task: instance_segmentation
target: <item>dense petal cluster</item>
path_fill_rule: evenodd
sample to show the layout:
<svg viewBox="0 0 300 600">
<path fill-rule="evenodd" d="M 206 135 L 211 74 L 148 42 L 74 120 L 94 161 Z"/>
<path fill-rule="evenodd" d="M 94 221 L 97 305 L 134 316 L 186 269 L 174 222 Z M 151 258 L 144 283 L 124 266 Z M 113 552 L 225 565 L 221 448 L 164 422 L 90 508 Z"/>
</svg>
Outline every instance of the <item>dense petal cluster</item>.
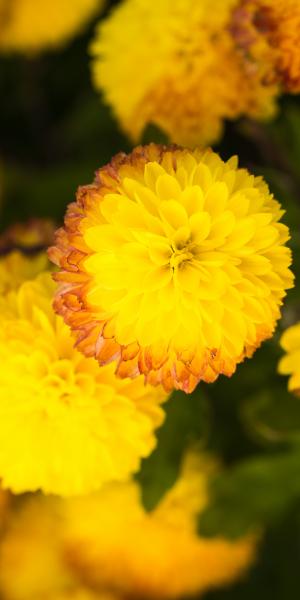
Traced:
<svg viewBox="0 0 300 600">
<path fill-rule="evenodd" d="M 212 11 L 211 0 L 162 0 L 158 3 L 152 3 L 147 0 L 124 0 L 100 26 L 91 48 L 93 59 L 92 68 L 95 85 L 102 91 L 107 102 L 111 105 L 123 128 L 135 142 L 139 139 L 146 125 L 152 123 L 160 127 L 169 137 L 170 141 L 191 146 L 213 142 L 220 136 L 224 119 L 235 119 L 243 115 L 266 118 L 272 116 L 275 110 L 275 98 L 279 90 L 276 84 L 266 86 L 256 65 L 245 70 L 245 58 L 231 31 L 234 11 L 240 4 L 240 0 L 216 0 Z"/>
<path fill-rule="evenodd" d="M 282 347 L 285 351 L 285 356 L 282 357 L 279 363 L 278 369 L 280 374 L 289 375 L 288 389 L 296 394 L 300 396 L 300 323 L 297 323 L 286 330 L 283 334 L 280 342 Z"/>
<path fill-rule="evenodd" d="M 120 377 L 144 374 L 151 384 L 162 383 L 166 389 L 180 388 L 190 393 L 200 380 L 212 382 L 221 374 L 231 375 L 239 363 L 273 333 L 286 289 L 293 286 L 293 277 L 289 269 L 291 254 L 285 244 L 289 237 L 288 227 L 279 222 L 283 212 L 261 178 L 250 175 L 247 170 L 238 168 L 235 157 L 225 163 L 213 151 L 189 150 L 152 145 L 137 148 L 131 155 L 120 154 L 108 165 L 98 171 L 93 185 L 79 188 L 77 202 L 70 205 L 65 221 L 65 227 L 58 231 L 55 247 L 50 250 L 50 258 L 62 268 L 55 277 L 59 284 L 54 306 L 76 334 L 78 348 L 88 356 L 95 356 L 101 365 L 117 360 L 116 372 Z"/>
<path fill-rule="evenodd" d="M 69 331 L 62 319 L 54 314 L 52 307 L 53 284 L 50 273 L 44 273 L 34 281 L 23 283 L 18 290 L 8 293 L 1 304 L 0 353 L 0 381 L 1 395 L 0 412 L 1 434 L 0 457 L 0 476 L 4 487 L 12 489 L 16 493 L 38 489 L 63 495 L 82 493 L 97 489 L 107 480 L 122 480 L 139 467 L 140 458 L 148 455 L 155 445 L 154 430 L 163 421 L 163 412 L 159 406 L 165 395 L 160 387 L 156 390 L 145 388 L 142 376 L 134 381 L 116 379 L 112 364 L 100 370 L 95 360 L 85 358 L 76 350 Z"/>
<path fill-rule="evenodd" d="M 27 497 L 17 512 L 13 513 L 0 546 L 0 593 L 4 600 L 38 600 L 45 598 L 52 600 L 123 600 L 127 598 L 168 599 L 180 597 L 226 584 L 240 576 L 252 562 L 255 554 L 255 541 L 251 538 L 244 538 L 235 543 L 216 538 L 208 540 L 199 538 L 196 533 L 197 516 L 206 503 L 207 459 L 202 463 L 196 455 L 190 455 L 177 482 L 151 513 L 146 513 L 141 503 L 139 486 L 133 482 L 106 485 L 100 492 L 74 499 L 54 499 L 41 496 Z"/>
<path fill-rule="evenodd" d="M 59 46 L 70 38 L 84 26 L 92 16 L 97 14 L 103 4 L 103 0 L 45 0 L 41 6 L 37 6 L 36 0 L 0 0 L 0 50 L 9 51 L 18 51 L 28 53 L 35 53 L 45 49 Z"/>
<path fill-rule="evenodd" d="M 233 14 L 231 30 L 238 47 L 243 53 L 245 64 L 251 72 L 254 68 L 260 73 L 262 81 L 266 86 L 279 84 L 282 90 L 293 93 L 300 93 L 300 4 L 298 0 L 242 0 Z"/>
</svg>

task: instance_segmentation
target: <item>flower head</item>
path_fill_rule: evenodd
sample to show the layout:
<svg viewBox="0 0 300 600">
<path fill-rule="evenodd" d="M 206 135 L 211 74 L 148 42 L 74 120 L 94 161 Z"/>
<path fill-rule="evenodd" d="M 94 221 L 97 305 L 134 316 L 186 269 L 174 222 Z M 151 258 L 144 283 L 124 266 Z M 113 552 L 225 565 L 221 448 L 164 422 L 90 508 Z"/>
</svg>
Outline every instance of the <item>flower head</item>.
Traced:
<svg viewBox="0 0 300 600">
<path fill-rule="evenodd" d="M 169 137 L 170 141 L 191 146 L 213 142 L 220 136 L 224 119 L 236 119 L 244 114 L 259 118 L 272 116 L 275 110 L 275 99 L 278 93 L 278 84 L 266 86 L 257 67 L 245 69 L 244 55 L 231 32 L 234 10 L 240 6 L 240 0 L 215 0 L 213 12 L 210 0 L 161 0 L 157 3 L 152 3 L 147 0 L 124 0 L 107 19 L 100 23 L 91 51 L 93 57 L 92 70 L 95 86 L 103 92 L 106 100 L 112 107 L 123 128 L 135 142 L 139 139 L 146 125 L 152 123 L 161 128 Z"/>
<path fill-rule="evenodd" d="M 235 543 L 216 538 L 208 540 L 196 536 L 198 515 L 207 503 L 205 460 L 203 465 L 199 457 L 191 455 L 187 457 L 181 476 L 152 512 L 146 513 L 141 503 L 139 487 L 134 483 L 106 487 L 100 494 L 68 501 L 65 507 L 66 521 L 65 533 L 66 555 L 69 563 L 93 589 L 109 589 L 125 598 L 132 597 L 171 599 L 205 592 L 208 588 L 226 585 L 241 575 L 253 560 L 255 545 L 253 539 L 245 538 Z"/>
<path fill-rule="evenodd" d="M 101 365 L 117 360 L 117 375 L 134 377 L 143 372 L 150 384 L 162 383 L 166 389 L 180 388 L 190 393 L 200 380 L 211 382 L 221 373 L 231 375 L 239 363 L 273 333 L 286 289 L 293 286 L 293 277 L 289 269 L 291 254 L 285 243 L 290 236 L 287 227 L 279 222 L 283 212 L 261 178 L 251 176 L 245 169 L 238 169 L 235 158 L 225 163 L 212 151 L 189 151 L 177 148 L 152 145 L 138 148 L 130 155 L 120 154 L 108 165 L 97 172 L 94 184 L 79 189 L 76 203 L 70 205 L 63 229 L 59 230 L 55 247 L 50 250 L 50 256 L 62 269 L 55 277 L 59 283 L 55 307 L 76 334 L 78 348 L 88 356 L 95 356 Z"/>
<path fill-rule="evenodd" d="M 50 273 L 44 273 L 34 281 L 23 283 L 17 291 L 12 291 L 2 300 L 1 309 L 0 349 L 0 384 L 1 392 L 0 415 L 1 430 L 0 471 L 3 486 L 17 493 L 41 489 L 45 492 L 66 495 L 87 492 L 98 488 L 107 480 L 122 480 L 139 467 L 140 458 L 148 455 L 155 445 L 154 430 L 162 422 L 163 412 L 159 405 L 166 396 L 159 387 L 156 391 L 145 387 L 142 376 L 134 381 L 116 379 L 112 364 L 100 370 L 95 360 L 85 358 L 75 349 L 70 333 L 62 319 L 54 314 L 52 308 L 53 284 Z"/>
<path fill-rule="evenodd" d="M 31 54 L 45 49 L 59 46 L 70 38 L 82 28 L 100 9 L 103 4 L 103 0 L 57 0 L 45 0 L 42 7 L 37 7 L 37 0 L 0 0 L 0 51 L 19 51 Z"/>
<path fill-rule="evenodd" d="M 280 341 L 282 347 L 285 351 L 285 356 L 282 357 L 279 363 L 278 369 L 280 374 L 289 375 L 288 390 L 300 396 L 300 323 L 297 323 L 286 330 L 283 334 Z"/>
</svg>

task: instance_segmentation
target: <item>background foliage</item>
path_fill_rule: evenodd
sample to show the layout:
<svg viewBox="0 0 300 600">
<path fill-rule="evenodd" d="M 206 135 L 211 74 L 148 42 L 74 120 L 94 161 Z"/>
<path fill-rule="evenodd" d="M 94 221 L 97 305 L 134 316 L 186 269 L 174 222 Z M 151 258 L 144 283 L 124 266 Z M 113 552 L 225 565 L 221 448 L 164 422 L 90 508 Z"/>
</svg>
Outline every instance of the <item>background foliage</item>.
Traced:
<svg viewBox="0 0 300 600">
<path fill-rule="evenodd" d="M 142 483 L 145 507 L 153 507 L 162 493 L 175 479 L 181 455 L 187 444 L 196 442 L 205 450 L 214 452 L 226 469 L 212 482 L 211 503 L 199 524 L 199 531 L 208 536 L 220 534 L 235 538 L 254 528 L 267 531 L 260 547 L 258 561 L 246 579 L 225 591 L 207 593 L 207 600 L 263 598 L 273 600 L 298 598 L 300 586 L 300 400 L 288 394 L 285 378 L 276 375 L 276 366 L 281 353 L 278 343 L 281 330 L 300 319 L 300 288 L 298 284 L 288 296 L 282 319 L 275 337 L 256 352 L 253 359 L 245 362 L 231 379 L 220 378 L 214 385 L 200 385 L 190 398 L 177 392 L 167 406 L 167 420 L 160 432 L 158 449 L 143 465 L 139 478 Z M 52 217 L 59 223 L 78 185 L 92 182 L 94 171 L 120 150 L 130 150 L 130 144 L 120 131 L 114 118 L 91 86 L 87 48 L 94 26 L 93 22 L 89 30 L 65 49 L 29 59 L 22 57 L 0 57 L 0 153 L 2 189 L 1 229 L 13 222 L 33 217 Z M 265 177 L 286 211 L 285 222 L 291 227 L 295 274 L 300 277 L 300 170 L 300 98 L 282 98 L 280 113 L 275 121 L 264 125 L 245 121 L 226 125 L 224 138 L 217 149 L 224 159 L 238 153 L 242 165 Z M 158 141 L 164 136 L 151 126 L 145 133 L 144 141 Z"/>
</svg>

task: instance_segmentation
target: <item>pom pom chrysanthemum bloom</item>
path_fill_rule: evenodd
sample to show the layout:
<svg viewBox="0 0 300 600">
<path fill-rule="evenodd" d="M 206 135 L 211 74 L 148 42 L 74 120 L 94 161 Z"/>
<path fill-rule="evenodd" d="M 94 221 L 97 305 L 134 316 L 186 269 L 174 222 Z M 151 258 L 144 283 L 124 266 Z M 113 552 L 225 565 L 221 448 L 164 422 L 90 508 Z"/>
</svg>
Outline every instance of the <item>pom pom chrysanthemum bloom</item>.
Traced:
<svg viewBox="0 0 300 600">
<path fill-rule="evenodd" d="M 82 28 L 100 9 L 103 4 L 103 0 L 46 0 L 39 7 L 36 0 L 0 0 L 0 50 L 11 51 L 19 51 L 32 54 L 48 48 L 59 46 L 70 38 Z"/>
<path fill-rule="evenodd" d="M 211 0 L 162 0 L 155 4 L 145 0 L 124 0 L 100 26 L 91 50 L 93 57 L 92 71 L 96 87 L 102 90 L 107 101 L 112 107 L 122 126 L 134 141 L 138 140 L 147 124 L 153 123 L 161 128 L 169 137 L 170 141 L 190 146 L 202 143 L 210 143 L 221 135 L 223 119 L 235 119 L 245 114 L 258 118 L 271 116 L 275 109 L 274 99 L 278 91 L 277 86 L 266 86 L 257 67 L 245 70 L 244 56 L 231 32 L 233 10 L 241 3 L 236 0 L 216 0 L 212 11 Z"/>
<path fill-rule="evenodd" d="M 94 184 L 79 189 L 76 203 L 70 205 L 63 229 L 59 230 L 55 247 L 50 250 L 50 256 L 62 269 L 55 277 L 59 284 L 55 306 L 76 334 L 78 348 L 88 356 L 95 356 L 101 365 L 117 359 L 117 374 L 121 377 L 145 374 L 147 381 L 153 384 L 162 383 L 166 389 L 180 388 L 189 393 L 201 379 L 208 382 L 214 381 L 220 373 L 231 375 L 239 363 L 273 333 L 286 289 L 293 286 L 293 277 L 289 269 L 291 254 L 285 243 L 289 238 L 288 227 L 278 222 L 283 212 L 261 178 L 251 176 L 245 169 L 238 169 L 235 157 L 226 163 L 211 151 L 193 151 L 152 145 L 138 148 L 130 155 L 120 154 L 108 165 L 98 171 Z"/>
<path fill-rule="evenodd" d="M 289 375 L 288 390 L 300 396 L 300 323 L 297 323 L 286 330 L 283 334 L 280 341 L 282 347 L 285 351 L 286 354 L 280 360 L 278 369 L 280 374 Z"/>
<path fill-rule="evenodd" d="M 16 493 L 38 489 L 63 495 L 82 493 L 97 489 L 107 480 L 122 480 L 139 467 L 141 457 L 148 455 L 155 445 L 154 430 L 162 422 L 163 414 L 159 404 L 166 397 L 161 389 L 145 388 L 142 376 L 136 381 L 116 379 L 112 365 L 100 370 L 95 360 L 85 358 L 74 348 L 70 332 L 61 319 L 54 314 L 52 307 L 53 284 L 50 273 L 39 275 L 35 281 L 22 284 L 18 290 L 9 292 L 1 303 L 0 354 L 0 383 L 1 393 L 0 412 L 1 434 L 0 457 L 0 476 L 4 487 L 12 489 Z"/>
<path fill-rule="evenodd" d="M 122 127 L 134 141 L 138 140 L 147 124 L 152 123 L 158 126 L 168 135 L 171 142 L 190 145 L 211 143 L 221 135 L 223 121 L 245 116 L 262 119 L 272 117 L 276 110 L 276 101 L 281 91 L 300 92 L 300 8 L 298 0 L 215 0 L 213 12 L 210 0 L 162 0 L 158 3 L 152 3 L 147 0 L 123 0 L 107 19 L 101 23 L 91 48 L 93 57 L 92 70 L 95 84 L 104 94 L 106 100 L 112 107 Z"/>
</svg>

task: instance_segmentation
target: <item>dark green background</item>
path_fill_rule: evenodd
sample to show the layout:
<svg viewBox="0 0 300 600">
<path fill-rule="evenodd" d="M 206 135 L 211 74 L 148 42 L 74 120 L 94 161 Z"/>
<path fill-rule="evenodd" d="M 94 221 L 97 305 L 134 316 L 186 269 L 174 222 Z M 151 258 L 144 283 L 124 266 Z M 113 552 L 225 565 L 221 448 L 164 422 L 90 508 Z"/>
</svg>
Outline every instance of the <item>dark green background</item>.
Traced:
<svg viewBox="0 0 300 600">
<path fill-rule="evenodd" d="M 217 534 L 236 537 L 256 527 L 265 532 L 260 546 L 256 565 L 242 582 L 227 589 L 209 593 L 204 597 L 211 600 L 259 600 L 297 600 L 300 596 L 300 400 L 287 393 L 286 378 L 276 375 L 276 366 L 281 353 L 278 343 L 281 330 L 300 319 L 300 289 L 297 283 L 296 288 L 288 294 L 281 323 L 273 340 L 264 344 L 252 359 L 239 366 L 236 374 L 230 379 L 221 378 L 213 385 L 201 385 L 191 397 L 177 393 L 167 406 L 168 419 L 159 434 L 159 448 L 143 465 L 139 478 L 142 484 L 145 505 L 150 508 L 175 478 L 182 453 L 188 445 L 196 439 L 203 449 L 213 451 L 224 465 L 224 471 L 212 482 L 211 504 L 199 523 L 200 532 L 208 536 Z M 32 217 L 52 217 L 59 223 L 79 184 L 91 183 L 94 171 L 120 150 L 130 150 L 130 143 L 121 133 L 115 120 L 91 85 L 87 49 L 94 27 L 93 22 L 89 29 L 65 48 L 30 59 L 19 56 L 0 57 L 0 151 L 2 198 L 1 229 L 14 222 Z M 296 97 L 282 98 L 278 119 L 265 125 L 243 121 L 226 125 L 225 135 L 217 149 L 224 159 L 238 153 L 242 165 L 264 176 L 287 212 L 284 220 L 291 227 L 294 258 L 294 271 L 298 276 L 300 267 L 300 241 L 299 236 L 300 212 L 300 99 Z M 153 127 L 148 127 L 143 141 L 160 140 L 163 136 Z"/>
</svg>

